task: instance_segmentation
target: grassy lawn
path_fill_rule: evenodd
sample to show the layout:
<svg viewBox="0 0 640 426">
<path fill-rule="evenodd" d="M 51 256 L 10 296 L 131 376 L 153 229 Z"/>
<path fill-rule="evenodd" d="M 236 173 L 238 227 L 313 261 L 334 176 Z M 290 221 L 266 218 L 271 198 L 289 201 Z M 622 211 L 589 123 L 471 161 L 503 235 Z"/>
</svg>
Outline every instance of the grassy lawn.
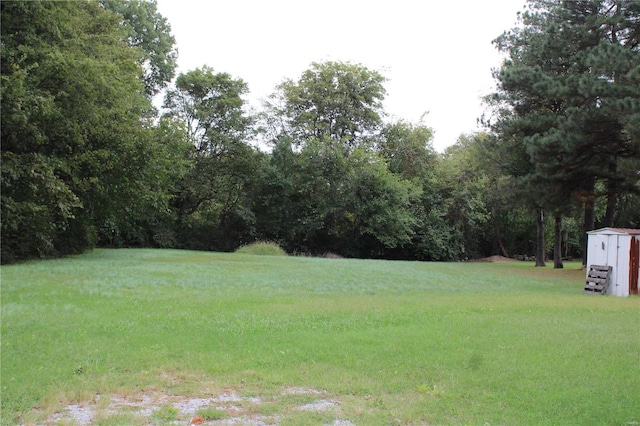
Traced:
<svg viewBox="0 0 640 426">
<path fill-rule="evenodd" d="M 72 412 L 90 409 L 92 424 L 187 424 L 192 415 L 200 414 L 207 425 L 237 418 L 244 423 L 376 425 L 403 424 L 628 425 L 640 423 L 640 299 L 582 295 L 585 274 L 573 263 L 560 270 L 534 268 L 532 263 L 432 263 L 263 256 L 163 250 L 99 250 L 73 258 L 1 267 L 2 338 L 1 355 L 2 424 L 85 424 L 88 420 Z M 149 401 L 145 417 L 135 410 L 135 402 Z"/>
</svg>

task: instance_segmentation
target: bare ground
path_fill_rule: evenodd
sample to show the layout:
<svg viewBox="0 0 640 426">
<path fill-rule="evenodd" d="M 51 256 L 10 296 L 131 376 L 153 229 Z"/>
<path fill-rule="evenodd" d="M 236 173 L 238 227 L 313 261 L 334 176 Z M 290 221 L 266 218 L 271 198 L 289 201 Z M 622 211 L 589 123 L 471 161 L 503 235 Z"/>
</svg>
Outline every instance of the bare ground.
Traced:
<svg viewBox="0 0 640 426">
<path fill-rule="evenodd" d="M 56 424 L 82 426 L 93 425 L 97 423 L 110 424 L 117 424 L 127 418 L 134 420 L 136 424 L 150 425 L 157 424 L 166 424 L 187 425 L 191 424 L 208 425 L 248 425 L 252 426 L 277 425 L 293 413 L 300 412 L 325 412 L 334 417 L 333 421 L 325 424 L 333 426 L 356 426 L 351 421 L 341 418 L 340 402 L 336 396 L 330 395 L 325 391 L 308 388 L 284 387 L 278 397 L 266 400 L 260 397 L 252 397 L 242 396 L 233 390 L 205 397 L 188 397 L 176 395 L 170 395 L 160 392 L 142 392 L 130 395 L 95 395 L 91 400 L 64 405 L 53 413 L 48 415 L 32 413 L 45 421 L 25 424 L 43 425 Z M 270 405 L 279 408 L 274 414 L 273 409 L 264 410 L 270 414 L 260 414 L 262 405 Z M 300 396 L 296 402 L 296 396 Z"/>
<path fill-rule="evenodd" d="M 518 260 L 502 256 L 496 255 L 492 256 L 479 259 L 472 260 L 475 262 L 489 262 L 498 263 L 513 262 L 517 262 Z"/>
</svg>

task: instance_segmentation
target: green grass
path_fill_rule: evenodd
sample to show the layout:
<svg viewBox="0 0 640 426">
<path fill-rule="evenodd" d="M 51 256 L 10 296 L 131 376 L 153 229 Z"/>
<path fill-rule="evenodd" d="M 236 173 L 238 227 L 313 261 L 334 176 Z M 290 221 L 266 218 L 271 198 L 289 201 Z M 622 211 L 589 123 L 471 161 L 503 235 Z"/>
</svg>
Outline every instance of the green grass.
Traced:
<svg viewBox="0 0 640 426">
<path fill-rule="evenodd" d="M 96 250 L 80 257 L 2 266 L 2 361 L 1 366 L 2 424 L 35 423 L 69 403 L 83 403 L 99 395 L 130 395 L 153 391 L 171 395 L 200 396 L 232 391 L 244 396 L 260 397 L 263 404 L 239 403 L 246 414 L 277 415 L 281 424 L 330 424 L 337 417 L 359 424 L 558 424 L 636 424 L 640 419 L 638 392 L 640 380 L 640 299 L 582 295 L 584 272 L 574 263 L 561 270 L 534 268 L 532 263 L 433 263 L 262 256 L 165 250 Z M 305 412 L 294 408 L 320 398 L 340 401 L 327 412 Z M 325 396 L 282 394 L 289 386 L 323 391 Z M 156 420 L 185 420 L 168 405 L 156 414 Z M 114 424 L 131 413 L 105 413 L 98 424 Z"/>
<path fill-rule="evenodd" d="M 201 409 L 196 412 L 196 414 L 200 416 L 205 420 L 207 421 L 218 420 L 222 419 L 226 417 L 225 413 L 219 410 L 213 409 L 209 407 L 203 409 Z"/>
<path fill-rule="evenodd" d="M 178 417 L 179 412 L 177 408 L 169 405 L 165 405 L 153 413 L 152 417 L 158 421 L 165 422 L 175 421 Z"/>
</svg>

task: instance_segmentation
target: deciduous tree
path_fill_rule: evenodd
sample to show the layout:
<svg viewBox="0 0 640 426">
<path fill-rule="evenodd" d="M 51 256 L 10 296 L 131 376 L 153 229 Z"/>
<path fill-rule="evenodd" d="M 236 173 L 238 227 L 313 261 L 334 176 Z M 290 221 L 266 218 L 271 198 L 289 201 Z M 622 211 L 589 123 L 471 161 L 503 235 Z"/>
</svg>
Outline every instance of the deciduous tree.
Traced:
<svg viewBox="0 0 640 426">
<path fill-rule="evenodd" d="M 191 157 L 191 170 L 180 182 L 179 188 L 174 200 L 178 216 L 178 227 L 183 233 L 206 222 L 211 229 L 220 230 L 225 221 L 238 212 L 245 193 L 246 186 L 256 172 L 258 158 L 254 150 L 247 142 L 248 130 L 252 119 L 244 112 L 242 95 L 249 91 L 246 83 L 225 73 L 216 73 L 209 67 L 204 67 L 179 75 L 174 88 L 167 92 L 164 106 L 167 111 L 167 117 L 182 123 L 192 144 Z M 187 238 L 193 242 L 186 245 L 195 248 L 212 248 L 211 242 L 198 241 L 199 235 Z M 254 220 L 246 215 L 244 220 Z"/>
<path fill-rule="evenodd" d="M 382 105 L 386 92 L 383 85 L 385 78 L 378 72 L 357 64 L 329 61 L 321 63 L 312 63 L 311 68 L 305 71 L 297 81 L 286 80 L 278 86 L 272 100 L 268 105 L 272 113 L 283 118 L 284 129 L 293 139 L 295 145 L 303 145 L 311 138 L 340 146 L 345 149 L 353 149 L 359 142 L 380 129 L 382 122 L 383 109 Z"/>
<path fill-rule="evenodd" d="M 131 46 L 140 50 L 141 54 L 139 59 L 144 70 L 144 80 L 146 93 L 151 97 L 157 94 L 169 84 L 174 77 L 177 64 L 177 51 L 175 45 L 175 39 L 171 33 L 171 28 L 168 20 L 157 11 L 157 4 L 155 0 L 100 0 L 101 6 L 119 15 L 124 33 L 125 40 Z"/>
<path fill-rule="evenodd" d="M 2 2 L 2 144 L 3 170 L 2 190 L 3 230 L 11 231 L 2 233 L 3 259 L 16 256 L 8 251 L 25 241 L 38 241 L 38 248 L 20 251 L 17 257 L 72 252 L 84 249 L 95 243 L 98 224 L 127 197 L 125 187 L 135 171 L 122 169 L 122 164 L 132 164 L 139 140 L 135 133 L 139 129 L 141 113 L 148 106 L 140 79 L 137 53 L 121 41 L 117 16 L 106 12 L 93 2 Z M 51 225 L 44 224 L 47 219 L 51 219 Z"/>
</svg>

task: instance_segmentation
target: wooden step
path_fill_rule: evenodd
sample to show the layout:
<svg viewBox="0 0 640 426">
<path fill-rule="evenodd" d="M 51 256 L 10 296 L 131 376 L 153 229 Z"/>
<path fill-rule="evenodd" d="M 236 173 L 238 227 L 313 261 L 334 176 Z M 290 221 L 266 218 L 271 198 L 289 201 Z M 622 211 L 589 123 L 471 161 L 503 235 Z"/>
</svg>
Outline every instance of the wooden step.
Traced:
<svg viewBox="0 0 640 426">
<path fill-rule="evenodd" d="M 612 270 L 612 266 L 591 265 L 586 279 L 586 283 L 584 289 L 584 293 L 591 294 L 598 294 L 602 295 L 606 293 L 610 282 L 610 278 Z"/>
</svg>

